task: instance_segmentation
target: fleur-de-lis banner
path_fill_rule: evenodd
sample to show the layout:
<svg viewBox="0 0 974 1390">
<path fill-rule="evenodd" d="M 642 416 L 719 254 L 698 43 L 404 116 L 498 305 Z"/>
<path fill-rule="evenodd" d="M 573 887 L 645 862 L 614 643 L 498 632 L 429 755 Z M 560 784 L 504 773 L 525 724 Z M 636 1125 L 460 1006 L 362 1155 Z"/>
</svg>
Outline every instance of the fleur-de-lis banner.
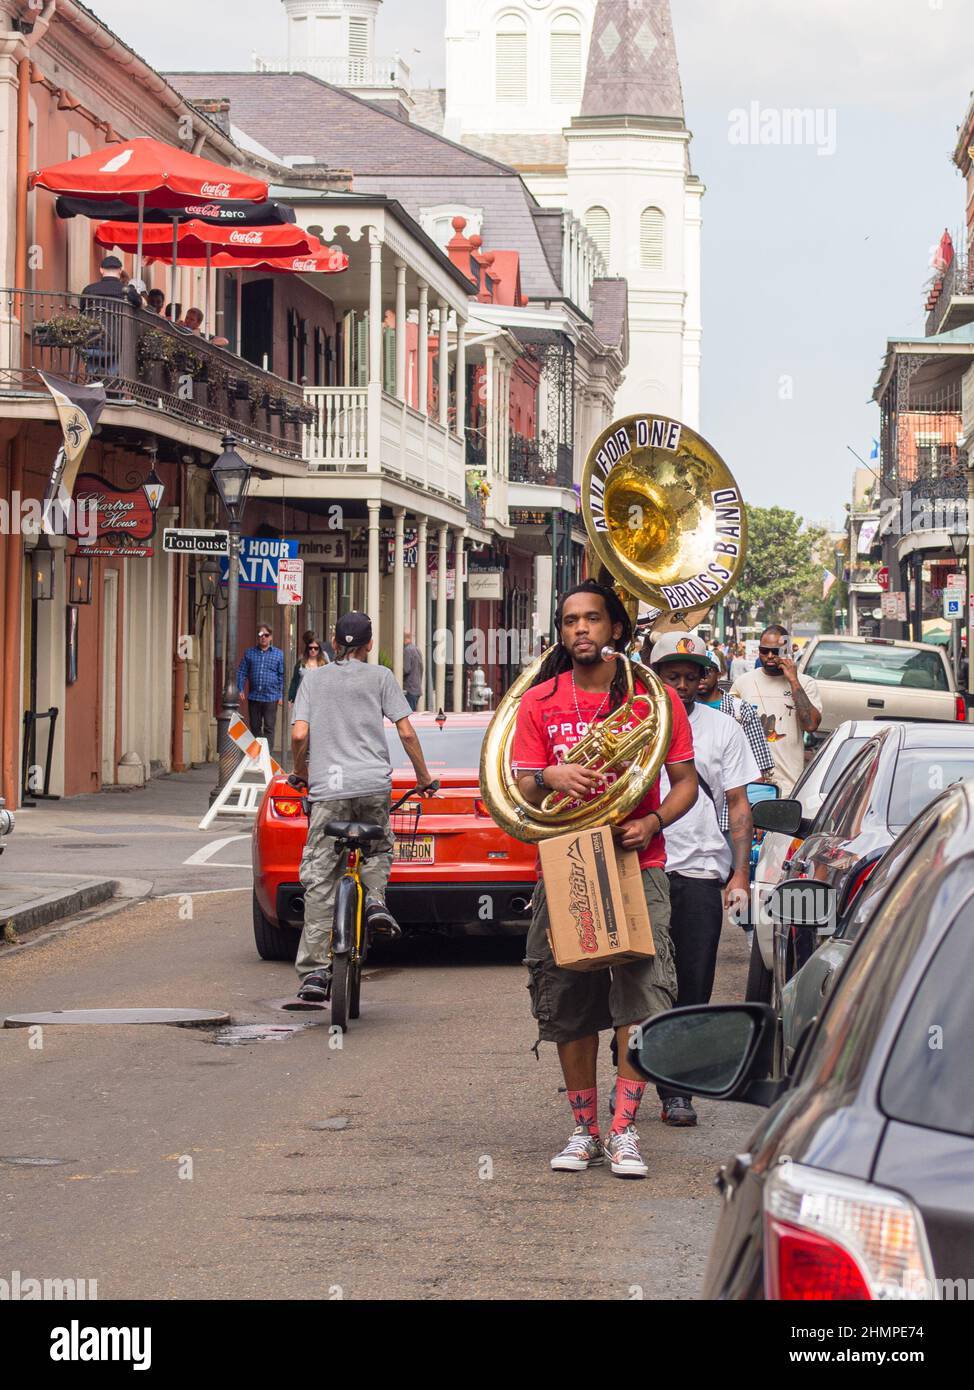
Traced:
<svg viewBox="0 0 974 1390">
<path fill-rule="evenodd" d="M 56 501 L 63 505 L 70 499 L 83 458 L 94 429 L 106 401 L 106 394 L 102 384 L 82 385 L 48 374 L 38 373 L 53 398 L 62 430 L 63 442 L 57 452 L 43 502 L 43 529 L 50 529 L 50 510 Z"/>
</svg>

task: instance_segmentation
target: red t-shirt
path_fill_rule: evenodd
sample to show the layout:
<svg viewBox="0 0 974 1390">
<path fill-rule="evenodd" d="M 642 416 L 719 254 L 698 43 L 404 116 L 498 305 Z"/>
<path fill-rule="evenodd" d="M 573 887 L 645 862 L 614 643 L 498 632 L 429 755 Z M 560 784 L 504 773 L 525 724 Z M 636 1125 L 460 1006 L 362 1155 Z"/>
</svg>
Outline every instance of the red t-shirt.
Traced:
<svg viewBox="0 0 974 1390">
<path fill-rule="evenodd" d="M 586 732 L 592 719 L 604 717 L 608 709 L 608 702 L 602 693 L 577 690 L 577 712 L 570 673 L 566 673 L 529 689 L 520 700 L 512 749 L 514 771 L 533 771 L 562 762 Z M 694 756 L 691 726 L 683 704 L 672 688 L 666 687 L 672 710 L 671 742 L 664 765 L 690 761 Z M 666 856 L 663 835 L 658 833 L 639 855 L 640 868 L 664 867 Z M 643 818 L 659 807 L 661 799 L 658 778 L 629 819 Z"/>
</svg>

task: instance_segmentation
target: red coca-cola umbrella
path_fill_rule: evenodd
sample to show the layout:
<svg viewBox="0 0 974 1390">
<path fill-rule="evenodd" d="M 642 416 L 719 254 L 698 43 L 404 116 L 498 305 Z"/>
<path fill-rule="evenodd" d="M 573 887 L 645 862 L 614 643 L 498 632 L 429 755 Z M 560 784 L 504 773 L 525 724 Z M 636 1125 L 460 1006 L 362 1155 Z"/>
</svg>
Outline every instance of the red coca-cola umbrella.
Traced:
<svg viewBox="0 0 974 1390">
<path fill-rule="evenodd" d="M 217 252 L 225 265 L 238 265 L 242 262 L 259 260 L 265 256 L 313 256 L 323 248 L 317 238 L 295 224 L 248 227 L 218 225 L 192 220 L 181 224 L 174 222 L 171 233 L 168 227 L 152 224 L 135 226 L 124 222 L 107 222 L 99 224 L 95 231 L 95 241 L 102 246 L 132 252 L 138 245 L 156 259 L 170 262 L 172 266 L 171 303 L 176 304 L 176 270 L 178 264 L 201 264 L 209 270 Z"/>
<path fill-rule="evenodd" d="M 263 202 L 267 199 L 267 182 L 148 137 L 140 137 L 28 174 L 28 188 L 41 187 L 60 195 L 79 197 L 91 202 L 122 201 L 138 208 L 138 233 L 135 252 L 141 274 L 143 220 L 145 208 L 181 209 L 200 200 Z"/>
<path fill-rule="evenodd" d="M 237 269 L 256 269 L 264 272 L 283 273 L 316 273 L 335 274 L 347 270 L 349 262 L 347 254 L 339 249 L 321 245 L 317 250 L 305 255 L 294 255 L 266 256 L 254 259 L 243 259 L 239 256 L 217 251 L 207 258 L 180 255 L 180 265 L 190 268 Z M 149 263 L 155 260 L 168 262 L 169 256 L 152 252 L 148 258 Z"/>
<path fill-rule="evenodd" d="M 174 251 L 183 265 L 194 259 L 204 261 L 208 252 L 226 257 L 233 265 L 242 260 L 259 260 L 266 256 L 314 256 L 322 247 L 316 236 L 296 225 L 277 225 L 262 227 L 237 227 L 211 224 L 193 220 L 175 226 L 173 231 L 162 225 L 147 224 L 142 229 L 142 244 L 145 252 L 157 259 L 168 260 Z M 132 252 L 136 245 L 136 225 L 123 222 L 102 222 L 97 227 L 93 236 L 100 246 Z"/>
<path fill-rule="evenodd" d="M 121 201 L 144 207 L 181 209 L 188 203 L 214 199 L 259 202 L 267 200 L 268 185 L 265 181 L 218 164 L 149 137 L 138 137 L 127 142 L 33 172 L 28 176 L 28 188 L 43 187 L 52 192 L 99 202 Z"/>
</svg>

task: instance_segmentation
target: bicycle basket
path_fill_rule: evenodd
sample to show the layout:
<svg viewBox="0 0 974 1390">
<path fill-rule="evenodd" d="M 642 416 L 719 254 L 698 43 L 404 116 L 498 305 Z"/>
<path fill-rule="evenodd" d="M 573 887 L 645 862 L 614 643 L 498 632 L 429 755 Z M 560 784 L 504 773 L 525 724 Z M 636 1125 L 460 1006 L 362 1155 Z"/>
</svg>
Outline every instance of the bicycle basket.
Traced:
<svg viewBox="0 0 974 1390">
<path fill-rule="evenodd" d="M 408 803 L 400 809 L 391 813 L 390 824 L 395 844 L 394 857 L 397 862 L 409 862 L 419 857 L 417 851 L 417 832 L 421 811 L 421 804 L 417 801 Z"/>
</svg>

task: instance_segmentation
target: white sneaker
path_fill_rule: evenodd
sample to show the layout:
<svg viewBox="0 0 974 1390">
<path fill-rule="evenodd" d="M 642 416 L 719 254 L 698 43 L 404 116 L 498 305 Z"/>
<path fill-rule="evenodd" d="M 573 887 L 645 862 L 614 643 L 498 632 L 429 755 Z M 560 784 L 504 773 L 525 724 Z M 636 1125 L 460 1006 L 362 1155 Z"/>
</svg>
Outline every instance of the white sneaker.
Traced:
<svg viewBox="0 0 974 1390">
<path fill-rule="evenodd" d="M 612 1174 L 622 1177 L 646 1177 L 649 1169 L 642 1158 L 638 1143 L 639 1136 L 634 1126 L 631 1125 L 621 1132 L 612 1132 L 605 1143 L 605 1153 L 610 1158 Z"/>
<path fill-rule="evenodd" d="M 583 1126 L 578 1126 L 573 1132 L 565 1148 L 550 1161 L 551 1168 L 556 1171 L 583 1171 L 592 1166 L 601 1165 L 604 1161 L 604 1153 L 601 1137 L 592 1134 Z"/>
</svg>

